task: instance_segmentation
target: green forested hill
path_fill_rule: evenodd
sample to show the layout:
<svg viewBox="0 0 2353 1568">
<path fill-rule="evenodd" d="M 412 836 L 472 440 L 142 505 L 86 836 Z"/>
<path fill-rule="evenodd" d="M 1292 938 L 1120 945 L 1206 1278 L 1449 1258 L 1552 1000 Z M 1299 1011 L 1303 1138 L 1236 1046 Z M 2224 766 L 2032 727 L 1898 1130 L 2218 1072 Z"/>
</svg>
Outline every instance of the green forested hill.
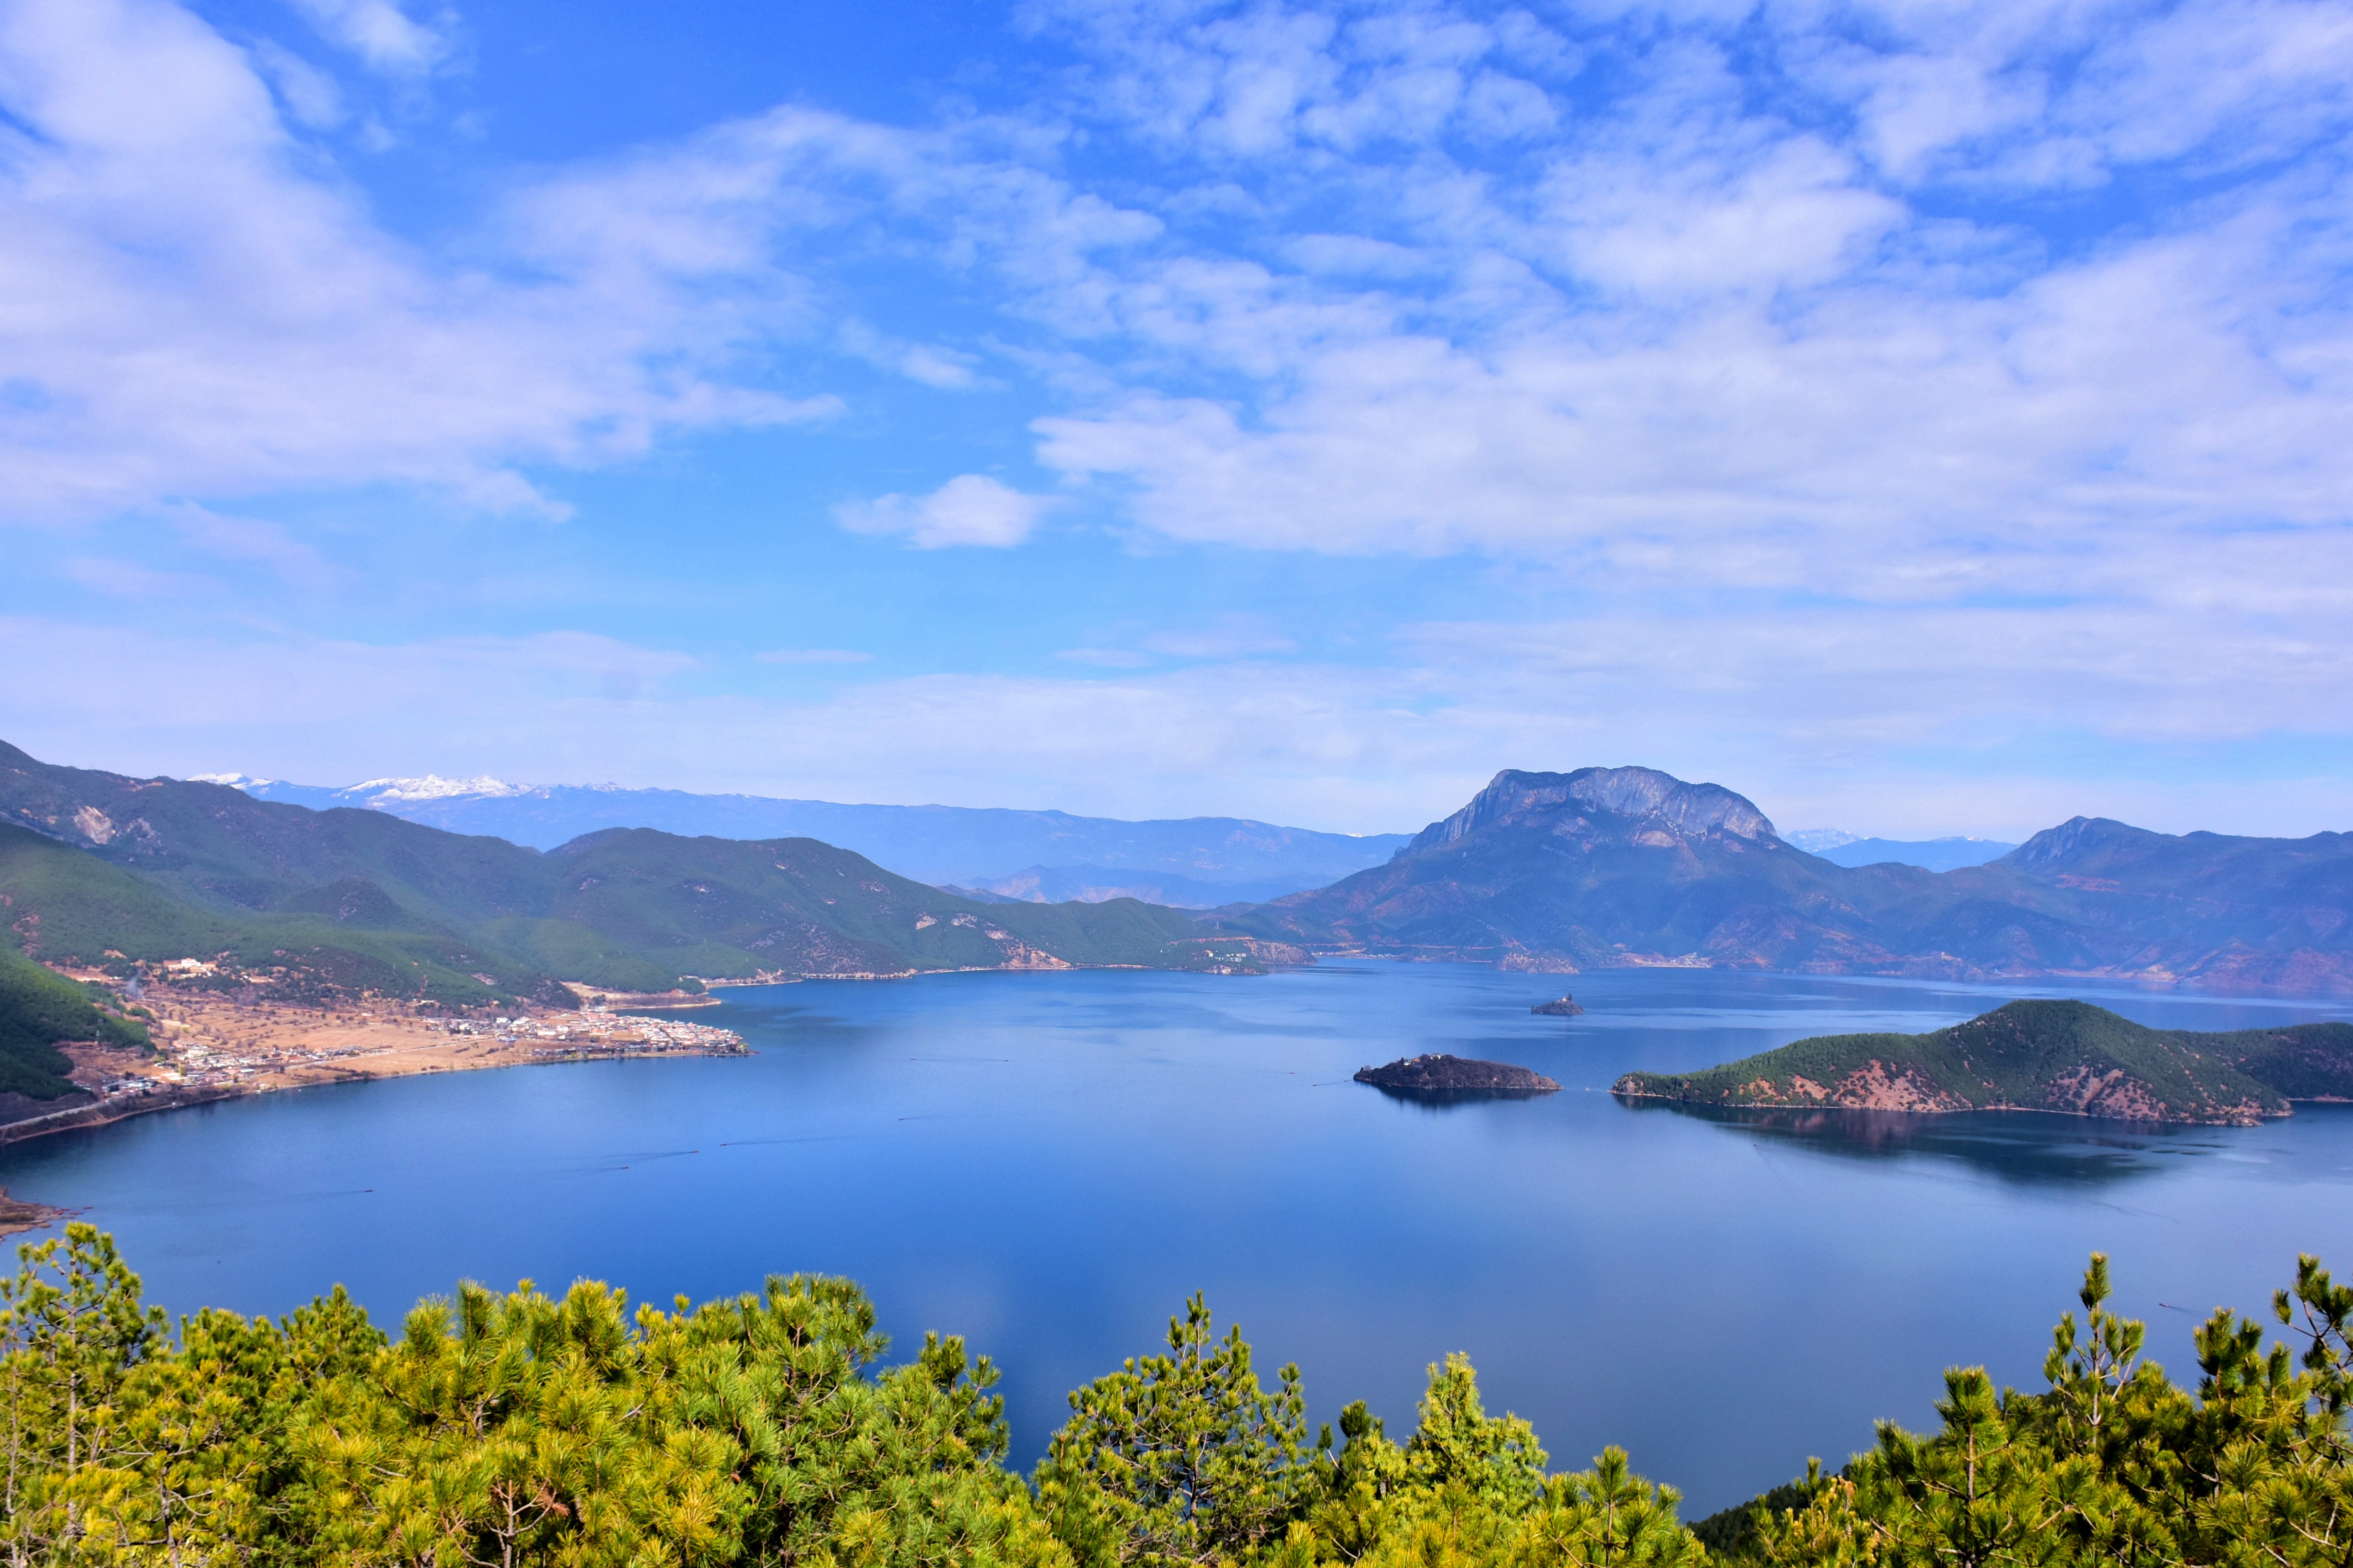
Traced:
<svg viewBox="0 0 2353 1568">
<path fill-rule="evenodd" d="M 986 905 L 887 873 L 859 856 L 808 839 L 739 841 L 619 828 L 590 835 L 546 855 L 494 838 L 454 835 L 367 810 L 319 811 L 255 800 L 223 786 L 54 767 L 0 745 L 0 816 L 25 826 L 0 825 L 0 889 L 18 945 L 45 958 L 90 963 L 227 955 L 238 973 L 299 994 L 324 990 L 420 995 L 459 1005 L 512 996 L 559 999 L 561 979 L 631 991 L 667 991 L 688 978 L 901 973 L 942 969 L 1120 964 L 1151 967 L 1255 967 L 1248 942 L 1208 938 L 1182 913 L 1126 900 L 1098 905 Z"/>
<path fill-rule="evenodd" d="M 1100 905 L 982 905 L 884 871 L 861 857 L 810 839 L 753 841 L 681 837 L 648 829 L 615 829 L 589 836 L 540 858 L 549 887 L 534 915 L 488 921 L 482 933 L 560 970 L 570 945 L 590 939 L 708 978 L 747 978 L 761 973 L 888 973 L 926 970 L 1129 963 L 1161 967 L 1201 962 L 1201 932 L 1180 912 L 1124 900 Z"/>
<path fill-rule="evenodd" d="M 2148 1121 L 2239 1122 L 2288 1113 L 2290 1098 L 2353 1098 L 2353 1026 L 2335 1022 L 2225 1034 L 2151 1029 L 2085 1002 L 2018 1001 L 1963 1024 L 1925 1035 L 1870 1034 L 1815 1037 L 1693 1074 L 1629 1074 L 1616 1085 L 1619 1093 L 1723 1106 L 1821 1106 L 1927 1111 L 2014 1108 Z"/>
<path fill-rule="evenodd" d="M 366 993 L 430 998 L 447 1005 L 467 1005 L 521 996 L 555 1002 L 568 995 L 544 968 L 486 942 L 472 940 L 369 898 L 351 920 L 301 890 L 290 896 L 286 910 L 220 910 L 192 905 L 162 888 L 79 849 L 0 824 L 0 892 L 16 947 L 47 960 L 70 963 L 167 963 L 181 958 L 224 959 L 233 972 L 265 975 L 289 999 Z"/>
<path fill-rule="evenodd" d="M 102 1008 L 79 985 L 12 952 L 0 950 L 0 1092 L 12 1091 L 36 1100 L 51 1100 L 74 1089 L 67 1076 L 72 1065 L 57 1047 L 61 1042 L 96 1041 L 126 1046 L 145 1044 L 148 1037 L 140 1022 Z"/>
<path fill-rule="evenodd" d="M 2292 1100 L 2353 1100 L 2353 1024 L 2334 1022 L 2239 1032 L 2212 1037 L 2241 1070 Z"/>
</svg>

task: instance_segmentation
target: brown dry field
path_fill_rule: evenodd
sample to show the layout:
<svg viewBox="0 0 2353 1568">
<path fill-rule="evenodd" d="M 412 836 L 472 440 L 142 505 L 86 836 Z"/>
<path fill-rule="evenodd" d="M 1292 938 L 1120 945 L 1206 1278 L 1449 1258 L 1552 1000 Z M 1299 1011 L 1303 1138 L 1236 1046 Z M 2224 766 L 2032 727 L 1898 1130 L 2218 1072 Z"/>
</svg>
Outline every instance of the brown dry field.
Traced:
<svg viewBox="0 0 2353 1568">
<path fill-rule="evenodd" d="M 560 1019 L 574 1026 L 575 1037 L 568 1041 L 451 1034 L 440 1028 L 438 1012 L 413 1013 L 404 1005 L 379 1002 L 331 1008 L 230 1000 L 216 994 L 157 985 L 149 986 L 140 1002 L 155 1016 L 149 1028 L 161 1054 L 86 1043 L 61 1046 L 72 1063 L 71 1080 L 95 1095 L 111 1080 L 139 1077 L 159 1082 L 157 1091 L 87 1105 L 68 1125 L 89 1126 L 227 1096 L 419 1074 L 550 1063 L 643 1044 L 644 1037 L 627 1016 L 598 1015 L 602 1037 L 582 1037 L 583 1015 L 540 1009 L 528 1015 L 532 1026 Z M 51 1224 L 70 1212 L 12 1198 L 0 1187 L 0 1237 Z M 202 1047 L 213 1059 L 200 1063 L 186 1059 L 190 1047 Z M 100 978 L 92 971 L 73 978 Z"/>
<path fill-rule="evenodd" d="M 76 1047 L 77 1066 L 89 1054 L 92 1068 L 162 1078 L 175 1065 L 169 1058 L 194 1045 L 220 1056 L 253 1058 L 247 1085 L 274 1088 L 514 1065 L 551 1059 L 534 1050 L 558 1048 L 556 1041 L 500 1041 L 486 1037 L 450 1035 L 432 1026 L 435 1020 L 382 1004 L 330 1010 L 261 1004 L 244 1005 L 198 994 L 169 993 L 154 986 L 142 1000 L 160 1021 L 150 1032 L 167 1053 L 166 1059 L 145 1059 L 132 1052 Z"/>
</svg>

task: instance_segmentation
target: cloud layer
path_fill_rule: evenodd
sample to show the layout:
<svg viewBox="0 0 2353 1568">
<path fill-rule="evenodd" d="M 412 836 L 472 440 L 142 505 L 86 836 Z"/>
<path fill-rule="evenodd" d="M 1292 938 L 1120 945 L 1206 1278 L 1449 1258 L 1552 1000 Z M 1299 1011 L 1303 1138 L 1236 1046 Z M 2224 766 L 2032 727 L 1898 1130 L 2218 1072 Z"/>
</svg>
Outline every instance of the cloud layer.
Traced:
<svg viewBox="0 0 2353 1568">
<path fill-rule="evenodd" d="M 865 672 L 843 694 L 776 704 L 717 651 L 779 640 L 753 626 L 649 640 L 559 617 L 480 641 L 394 628 L 371 645 L 300 627 L 131 635 L 121 621 L 44 622 L 36 666 L 87 657 L 132 680 L 141 656 L 232 671 L 289 637 L 389 713 L 432 684 L 420 671 L 505 663 L 557 683 L 603 658 L 579 701 L 623 704 L 635 756 L 671 755 L 749 723 L 828 735 L 842 771 L 793 789 L 895 796 L 939 754 L 965 798 L 1108 802 L 1134 766 L 1201 792 L 1191 808 L 1424 818 L 1496 766 L 1646 760 L 1841 810 L 1898 788 L 1950 811 L 1965 779 L 2010 779 L 1959 821 L 1882 804 L 1852 826 L 2018 830 L 2076 781 L 2165 818 L 2246 777 L 2342 779 L 2353 545 L 2353 5 L 2345 0 L 1954 0 L 1933 6 L 1659 0 L 1527 8 L 1476 4 L 1036 0 L 1011 16 L 993 58 L 922 123 L 884 123 L 798 100 L 644 145 L 473 172 L 425 225 L 387 219 L 352 106 L 373 88 L 427 95 L 464 69 L 464 19 L 385 0 L 301 0 L 309 32 L 236 40 L 166 0 L 16 0 L 0 26 L 0 523 L 64 531 L 55 579 L 127 607 L 195 601 L 201 574 L 232 563 L 313 598 L 349 591 L 360 572 L 332 538 L 262 518 L 284 497 L 393 493 L 492 514 L 566 515 L 578 477 L 794 429 L 889 436 L 886 458 L 813 470 L 739 528 L 849 530 L 896 561 L 1022 559 L 1079 602 L 1086 541 L 1153 555 L 1187 591 L 1071 630 L 1059 664 L 1016 669 L 977 625 L 929 673 Z M 1487 619 L 1409 586 L 1348 602 L 1339 562 L 1474 562 L 1500 584 Z M 338 732 L 289 718 L 277 742 L 221 717 L 269 755 L 214 755 L 208 765 L 303 773 L 291 736 L 362 767 Z M 489 742 L 441 736 L 452 754 L 370 758 L 366 772 L 515 768 Z M 2325 789 L 2300 784 L 2242 821 L 2319 826 Z M 130 559 L 107 543 L 133 516 L 175 542 L 176 560 Z M 64 718 L 20 702 L 1 717 L 60 736 Z M 849 665 L 822 647 L 763 655 L 771 665 Z"/>
<path fill-rule="evenodd" d="M 1912 657 L 1881 668 L 1895 639 L 1836 631 L 1795 643 L 1778 620 L 1574 623 L 1501 628 L 1477 624 L 1409 627 L 1395 659 L 1379 667 L 1232 657 L 1171 668 L 1116 668 L 1092 679 L 968 673 L 881 677 L 821 693 L 749 689 L 692 654 L 587 635 L 465 636 L 398 646 L 326 639 L 193 638 L 0 617 L 0 657 L 16 666 L 69 661 L 79 683 L 18 694 L 11 738 L 40 756 L 142 773 L 244 771 L 330 784 L 401 773 L 427 755 L 470 773 L 825 798 L 1019 805 L 1137 817 L 1229 813 L 1352 831 L 1414 829 L 1458 806 L 1499 767 L 1651 764 L 1746 793 L 1786 827 L 1861 822 L 1894 837 L 1929 837 L 1957 824 L 2016 838 L 2079 813 L 2116 816 L 2158 828 L 2304 836 L 2341 818 L 2342 742 L 2284 762 L 2243 747 L 2246 734 L 2295 723 L 2344 683 L 2342 664 L 2315 669 L 2255 712 L 2233 709 L 2252 670 L 2278 666 L 2285 650 L 2251 638 L 2222 668 L 2195 648 L 2154 669 L 2115 651 L 2138 629 L 2099 625 L 2058 637 L 2021 616 L 2007 669 L 1957 668 L 1936 653 L 1948 625 L 1912 625 Z M 2103 736 L 2073 733 L 2087 706 L 2126 711 L 2151 685 L 2179 697 L 2177 732 Z M 2171 756 L 2170 767 L 2104 768 L 2097 743 L 2121 741 Z M 2021 742 L 2051 744 L 2056 765 L 2021 761 Z"/>
</svg>

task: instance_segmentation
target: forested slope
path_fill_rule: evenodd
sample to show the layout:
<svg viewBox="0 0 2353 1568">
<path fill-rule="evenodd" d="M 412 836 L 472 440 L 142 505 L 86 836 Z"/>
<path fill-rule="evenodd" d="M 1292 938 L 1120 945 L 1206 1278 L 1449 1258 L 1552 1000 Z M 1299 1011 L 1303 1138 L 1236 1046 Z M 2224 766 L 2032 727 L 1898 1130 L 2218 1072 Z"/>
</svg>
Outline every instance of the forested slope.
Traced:
<svg viewBox="0 0 2353 1568">
<path fill-rule="evenodd" d="M 744 842 L 624 828 L 593 834 L 544 854 L 491 837 L 461 837 L 366 810 L 318 811 L 254 799 L 226 786 L 52 767 L 0 745 L 0 814 L 23 826 L 0 825 L 0 890 L 17 944 L 45 960 L 90 963 L 224 957 L 236 980 L 290 995 L 375 992 L 465 1005 L 514 997 L 563 1000 L 562 980 L 629 991 L 668 991 L 687 977 L 729 979 L 1097 964 L 1234 969 L 1261 966 L 1249 941 L 1207 935 L 1179 912 L 1123 900 L 1101 905 L 987 905 L 890 874 L 860 857 L 807 838 Z"/>
<path fill-rule="evenodd" d="M 61 1043 L 86 1042 L 142 1047 L 149 1042 L 143 1025 L 108 998 L 106 1006 L 79 985 L 12 952 L 0 949 L 0 1093 L 11 1092 L 37 1100 L 51 1100 L 74 1090 L 67 1076 L 72 1065 L 58 1046 Z"/>
<path fill-rule="evenodd" d="M 1978 1109 L 2024 1109 L 2133 1120 L 2239 1123 L 2288 1113 L 2290 1099 L 2353 1098 L 2353 1025 L 2324 1023 L 2252 1031 L 2209 1033 L 2154 1029 L 2081 1001 L 2018 1001 L 1960 1025 L 1922 1035 L 1867 1034 L 1814 1037 L 1695 1073 L 1630 1073 L 1615 1086 L 1620 1094 L 1722 1106 L 1820 1106 L 1943 1112 Z"/>
</svg>

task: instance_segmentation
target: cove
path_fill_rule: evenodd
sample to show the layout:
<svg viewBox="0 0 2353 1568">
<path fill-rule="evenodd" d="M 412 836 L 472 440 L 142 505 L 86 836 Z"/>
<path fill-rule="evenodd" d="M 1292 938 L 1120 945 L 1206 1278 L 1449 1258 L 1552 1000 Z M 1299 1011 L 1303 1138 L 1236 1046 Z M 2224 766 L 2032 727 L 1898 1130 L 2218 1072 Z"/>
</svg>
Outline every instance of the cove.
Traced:
<svg viewBox="0 0 2353 1568">
<path fill-rule="evenodd" d="M 305 1090 L 159 1115 L 0 1151 L 0 1177 L 16 1195 L 74 1206 L 119 1237 L 155 1302 L 280 1313 L 340 1279 L 392 1331 L 415 1300 L 469 1276 L 494 1285 L 600 1277 L 655 1300 L 752 1289 L 765 1273 L 811 1269 L 859 1279 L 907 1354 L 928 1327 L 962 1334 L 1002 1366 L 1020 1463 L 1041 1451 L 1071 1387 L 1151 1348 L 1192 1289 L 1251 1338 L 1264 1371 L 1297 1360 L 1317 1420 L 1361 1396 L 1403 1436 L 1429 1362 L 1469 1351 L 1490 1407 L 1528 1416 L 1560 1469 L 1620 1442 L 1643 1471 L 1683 1488 L 1692 1518 L 1868 1444 L 1874 1417 L 1926 1426 L 1944 1366 L 1983 1363 L 2001 1381 L 2038 1387 L 2042 1352 L 2092 1249 L 2114 1256 L 2119 1309 L 2149 1321 L 2151 1354 L 2194 1376 L 2189 1331 L 2217 1303 L 2260 1314 L 2306 1249 L 2353 1275 L 2353 1108 L 2311 1106 L 2258 1129 L 2153 1128 L 2044 1116 L 1707 1115 L 1616 1100 L 1605 1089 L 1626 1070 L 1684 1071 L 1827 1031 L 1933 1029 L 2024 994 L 2077 994 L 2147 1024 L 2213 1030 L 2349 1015 L 2341 1004 L 1661 970 L 1572 976 L 1583 1017 L 1532 1016 L 1563 982 L 1461 966 L 1335 963 L 1261 978 L 1081 971 L 738 988 L 700 1018 L 738 1029 L 757 1055 L 494 1070 Z M 1424 1106 L 1347 1080 L 1357 1068 L 1430 1051 L 1520 1063 L 1565 1086 L 1542 1099 Z"/>
</svg>

